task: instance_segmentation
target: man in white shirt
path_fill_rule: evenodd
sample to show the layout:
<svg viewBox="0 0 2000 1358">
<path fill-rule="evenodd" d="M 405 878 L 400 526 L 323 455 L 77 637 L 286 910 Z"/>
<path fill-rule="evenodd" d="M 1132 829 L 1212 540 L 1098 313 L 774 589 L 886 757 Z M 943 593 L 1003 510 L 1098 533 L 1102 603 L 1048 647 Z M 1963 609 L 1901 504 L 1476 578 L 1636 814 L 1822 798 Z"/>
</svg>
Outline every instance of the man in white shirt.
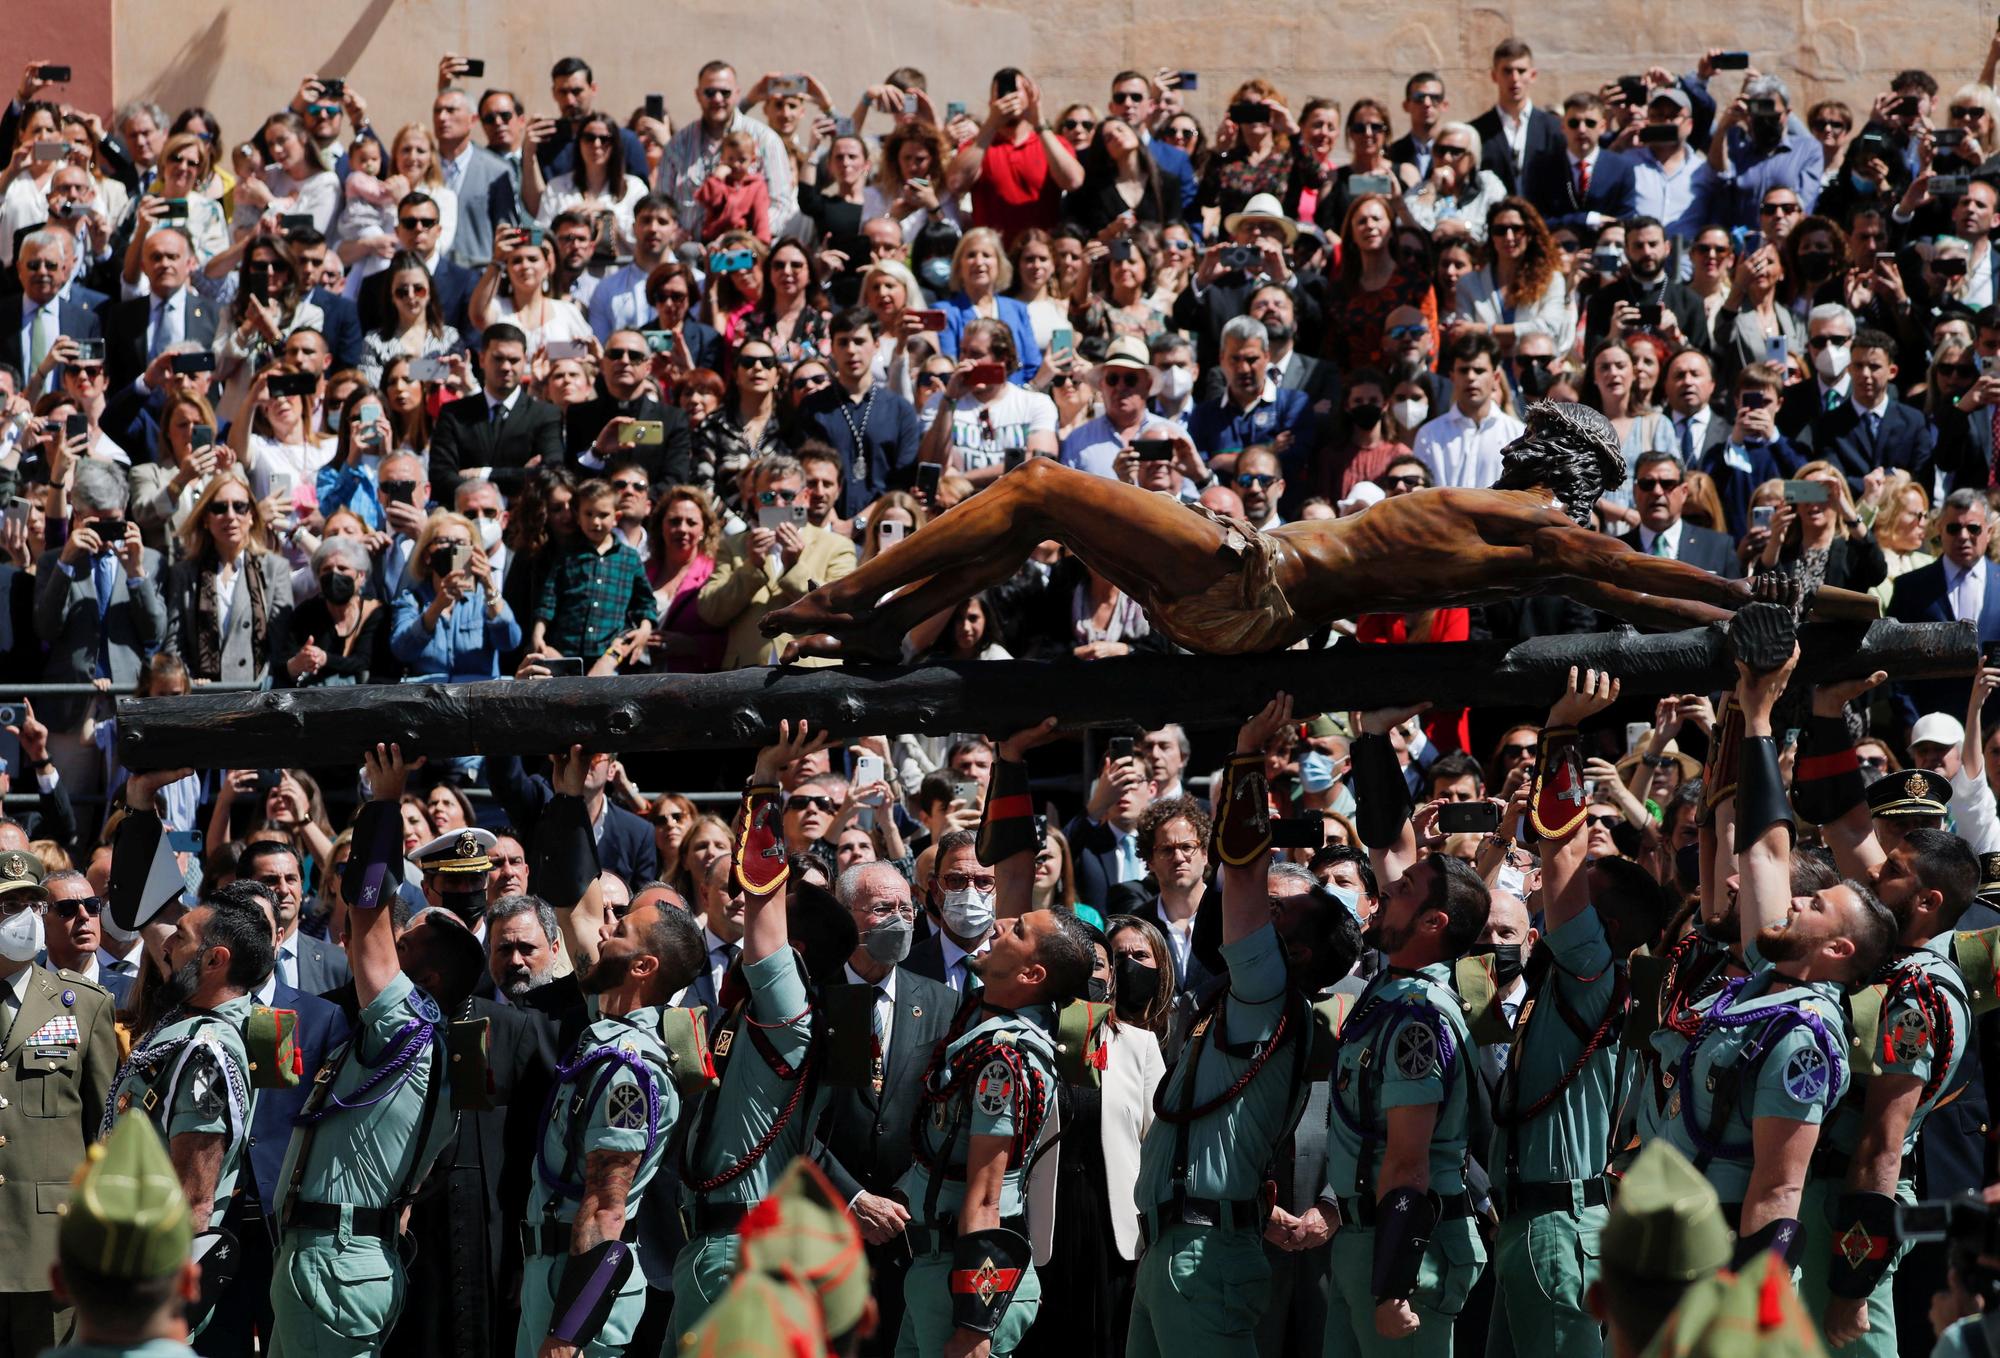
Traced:
<svg viewBox="0 0 2000 1358">
<path fill-rule="evenodd" d="M 646 299 L 646 284 L 653 270 L 670 258 L 682 237 L 672 200 L 656 192 L 639 198 L 633 208 L 634 254 L 632 260 L 601 278 L 589 300 L 588 317 L 593 331 L 600 341 L 608 341 L 611 334 L 620 329 L 645 330 L 657 325 L 657 311 Z"/>
<path fill-rule="evenodd" d="M 1160 372 L 1152 366 L 1147 347 L 1135 338 L 1122 336 L 1112 342 L 1094 383 L 1103 395 L 1103 413 L 1073 430 L 1061 445 L 1060 459 L 1064 464 L 1097 475 L 1116 478 L 1118 459 L 1135 441 L 1146 439 L 1171 439 L 1186 444 L 1189 455 L 1194 449 L 1179 423 L 1149 412 L 1147 401 L 1159 384 Z M 1129 380 L 1126 374 L 1135 374 L 1140 380 Z M 1103 380 L 1114 372 L 1118 375 L 1110 381 Z"/>
<path fill-rule="evenodd" d="M 1525 425 L 1496 406 L 1499 349 L 1490 334 L 1468 334 L 1446 348 L 1454 393 L 1454 408 L 1419 428 L 1411 450 L 1430 470 L 1435 487 L 1485 488 L 1497 480 L 1501 472 L 1500 451 L 1524 433 Z"/>
<path fill-rule="evenodd" d="M 726 62 L 712 61 L 701 67 L 695 92 L 700 116 L 672 135 L 660 162 L 654 188 L 675 203 L 683 231 L 699 233 L 704 213 L 694 196 L 720 158 L 722 137 L 733 131 L 747 131 L 757 143 L 760 169 L 769 186 L 772 237 L 780 236 L 797 211 L 797 192 L 792 163 L 777 133 L 766 124 L 746 117 L 736 107 L 737 75 Z"/>
</svg>

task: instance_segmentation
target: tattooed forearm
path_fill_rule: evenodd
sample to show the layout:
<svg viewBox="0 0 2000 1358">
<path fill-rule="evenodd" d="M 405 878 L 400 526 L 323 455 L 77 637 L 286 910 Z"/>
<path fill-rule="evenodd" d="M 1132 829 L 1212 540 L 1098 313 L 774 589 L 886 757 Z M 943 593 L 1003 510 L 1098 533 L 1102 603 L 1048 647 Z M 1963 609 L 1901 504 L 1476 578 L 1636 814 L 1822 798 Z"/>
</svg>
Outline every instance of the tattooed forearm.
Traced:
<svg viewBox="0 0 2000 1358">
<path fill-rule="evenodd" d="M 587 1154 L 585 1165 L 585 1184 L 577 1215 L 572 1242 L 572 1253 L 581 1254 L 608 1240 L 618 1240 L 623 1234 L 627 1200 L 641 1157 L 639 1152 L 599 1150 Z"/>
</svg>

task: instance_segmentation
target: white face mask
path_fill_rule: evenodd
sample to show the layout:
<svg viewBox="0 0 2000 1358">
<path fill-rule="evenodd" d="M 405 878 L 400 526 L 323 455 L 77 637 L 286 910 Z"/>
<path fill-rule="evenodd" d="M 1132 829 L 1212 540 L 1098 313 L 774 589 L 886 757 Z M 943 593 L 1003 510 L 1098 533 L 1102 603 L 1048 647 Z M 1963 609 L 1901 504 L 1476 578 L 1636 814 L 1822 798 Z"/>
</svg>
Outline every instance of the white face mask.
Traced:
<svg viewBox="0 0 2000 1358">
<path fill-rule="evenodd" d="M 1160 369 L 1160 376 L 1156 394 L 1162 400 L 1168 403 L 1180 402 L 1191 393 L 1194 383 L 1193 373 L 1187 367 L 1167 366 Z"/>
<path fill-rule="evenodd" d="M 1841 344 L 1831 344 L 1815 351 L 1814 360 L 1815 366 L 1822 379 L 1829 383 L 1837 382 L 1848 370 L 1852 346 Z"/>
<path fill-rule="evenodd" d="M 970 887 L 959 891 L 946 890 L 942 895 L 939 908 L 946 926 L 958 937 L 972 939 L 983 937 L 995 921 L 994 893 L 981 893 Z"/>
<path fill-rule="evenodd" d="M 0 956 L 13 963 L 32 962 L 44 946 L 42 916 L 25 908 L 13 916 L 0 919 Z"/>
<path fill-rule="evenodd" d="M 1413 430 L 1423 423 L 1428 410 L 1428 402 L 1414 399 L 1406 399 L 1395 402 L 1391 408 L 1391 413 L 1398 424 L 1405 430 Z"/>
<path fill-rule="evenodd" d="M 482 548 L 490 555 L 501 543 L 503 531 L 502 526 L 497 518 L 482 518 L 477 520 Z"/>
</svg>

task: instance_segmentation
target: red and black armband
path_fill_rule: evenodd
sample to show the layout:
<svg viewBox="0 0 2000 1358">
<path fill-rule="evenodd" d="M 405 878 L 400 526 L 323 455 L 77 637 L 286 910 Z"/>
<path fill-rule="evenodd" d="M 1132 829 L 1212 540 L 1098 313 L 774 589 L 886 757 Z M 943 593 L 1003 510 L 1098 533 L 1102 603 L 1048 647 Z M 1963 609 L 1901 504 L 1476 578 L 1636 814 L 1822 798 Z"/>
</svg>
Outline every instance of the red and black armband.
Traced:
<svg viewBox="0 0 2000 1358">
<path fill-rule="evenodd" d="M 994 866 L 1020 853 L 1037 853 L 1040 848 L 1035 831 L 1034 807 L 1025 763 L 996 759 L 992 765 L 987 799 L 983 811 L 977 846 L 978 859 L 983 865 Z"/>
<path fill-rule="evenodd" d="M 1862 802 L 1866 790 L 1853 740 L 1843 716 L 1825 717 L 1811 715 L 1802 734 L 1801 751 L 1794 768 L 1793 801 L 1800 815 L 1814 825 L 1833 823 Z"/>
<path fill-rule="evenodd" d="M 1422 1262 L 1439 1216 L 1439 1202 L 1433 1195 L 1408 1187 L 1393 1188 L 1377 1201 L 1371 1292 L 1377 1302 L 1409 1299 L 1418 1284 Z"/>
<path fill-rule="evenodd" d="M 1403 826 L 1409 819 L 1412 805 L 1410 790 L 1401 765 L 1387 735 L 1361 734 L 1351 742 L 1353 788 L 1356 805 L 1355 825 L 1364 845 L 1372 849 L 1392 848 L 1400 838 Z"/>
<path fill-rule="evenodd" d="M 1233 753 L 1224 766 L 1214 797 L 1214 816 L 1212 824 L 1212 857 L 1222 865 L 1244 867 L 1270 851 L 1272 841 L 1269 793 L 1262 752 L 1250 754 Z"/>
<path fill-rule="evenodd" d="M 953 1266 L 949 1276 L 954 1327 L 990 1336 L 996 1333 L 1002 1319 L 1017 1292 L 1032 1261 L 1032 1247 L 1025 1236 L 1001 1227 L 959 1235 L 954 1248 Z"/>
<path fill-rule="evenodd" d="M 1896 1200 L 1888 1195 L 1866 1192 L 1846 1192 L 1839 1196 L 1834 1214 L 1835 1227 L 1828 1283 L 1831 1294 L 1850 1300 L 1864 1300 L 1872 1294 L 1897 1257 Z"/>
<path fill-rule="evenodd" d="M 745 787 L 734 869 L 736 881 L 747 895 L 757 898 L 769 897 L 783 888 L 789 876 L 789 862 L 785 848 L 782 820 L 782 798 L 778 785 L 753 785 Z"/>
<path fill-rule="evenodd" d="M 1777 1254 L 1790 1266 L 1797 1267 L 1802 1250 L 1803 1233 L 1800 1221 L 1793 1218 L 1779 1218 L 1770 1222 L 1754 1233 L 1739 1237 L 1730 1266 L 1731 1270 L 1739 1272 L 1766 1252 Z"/>
<path fill-rule="evenodd" d="M 1777 741 L 1769 736 L 1754 737 L 1746 736 L 1742 739 L 1738 784 L 1735 791 L 1736 801 L 1735 852 L 1743 853 L 1774 825 L 1783 824 L 1796 839 L 1795 819 L 1781 777 Z"/>
<path fill-rule="evenodd" d="M 558 794 L 550 799 L 536 825 L 530 876 L 530 890 L 559 910 L 575 907 L 599 876 L 600 866 L 596 843 L 585 799 L 580 796 Z"/>
<path fill-rule="evenodd" d="M 624 1283 L 629 1279 L 636 1262 L 631 1246 L 621 1241 L 605 1241 L 583 1253 L 567 1256 L 556 1291 L 548 1337 L 578 1348 L 586 1346 L 602 1329 Z"/>
</svg>

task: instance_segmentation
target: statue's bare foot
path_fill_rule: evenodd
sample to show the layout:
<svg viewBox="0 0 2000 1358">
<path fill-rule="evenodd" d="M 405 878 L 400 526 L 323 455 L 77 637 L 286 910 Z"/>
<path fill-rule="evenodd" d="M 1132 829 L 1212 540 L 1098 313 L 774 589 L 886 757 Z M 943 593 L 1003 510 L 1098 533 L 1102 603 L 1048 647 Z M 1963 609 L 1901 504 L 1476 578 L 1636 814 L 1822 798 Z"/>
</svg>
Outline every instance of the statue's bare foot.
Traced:
<svg viewBox="0 0 2000 1358">
<path fill-rule="evenodd" d="M 824 600 L 826 589 L 822 586 L 811 591 L 795 603 L 767 612 L 759 621 L 759 631 L 768 638 L 785 634 L 802 635 L 814 633 L 844 634 L 862 625 L 862 617 L 829 607 Z"/>
<path fill-rule="evenodd" d="M 1791 656 L 1797 639 L 1798 618 L 1788 603 L 1770 600 L 1750 603 L 1736 612 L 1727 624 L 1732 649 L 1736 658 L 1754 671 L 1765 673 L 1781 668 Z"/>
</svg>

